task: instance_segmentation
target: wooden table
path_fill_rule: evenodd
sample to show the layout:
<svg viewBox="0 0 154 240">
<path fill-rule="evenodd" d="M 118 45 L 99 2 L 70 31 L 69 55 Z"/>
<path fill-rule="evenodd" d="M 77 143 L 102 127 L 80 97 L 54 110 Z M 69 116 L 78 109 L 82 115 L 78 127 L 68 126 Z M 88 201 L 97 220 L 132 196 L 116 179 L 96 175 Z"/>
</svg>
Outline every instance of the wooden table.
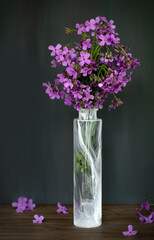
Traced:
<svg viewBox="0 0 154 240">
<path fill-rule="evenodd" d="M 78 240 L 109 240 L 130 239 L 131 238 L 122 235 L 122 231 L 127 231 L 127 226 L 130 224 L 134 226 L 134 230 L 138 230 L 138 235 L 131 237 L 132 240 L 134 239 L 143 240 L 154 240 L 154 224 L 141 224 L 138 219 L 135 209 L 136 209 L 137 205 L 103 205 L 103 225 L 97 228 L 89 229 L 78 228 L 73 225 L 73 217 L 72 206 L 67 206 L 69 214 L 65 215 L 63 214 L 59 214 L 56 212 L 57 208 L 55 205 L 37 205 L 34 211 L 22 213 L 16 213 L 14 209 L 10 206 L 6 205 L 0 205 L 0 240 L 36 240 Z M 43 215 L 45 219 L 42 224 L 35 224 L 32 222 L 34 214 Z"/>
</svg>

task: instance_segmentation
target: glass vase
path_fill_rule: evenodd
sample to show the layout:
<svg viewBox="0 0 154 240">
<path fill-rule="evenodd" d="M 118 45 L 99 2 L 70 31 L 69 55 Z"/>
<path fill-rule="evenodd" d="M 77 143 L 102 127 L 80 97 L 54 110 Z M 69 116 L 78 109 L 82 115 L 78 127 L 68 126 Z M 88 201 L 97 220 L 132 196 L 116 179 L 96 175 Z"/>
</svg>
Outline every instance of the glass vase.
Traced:
<svg viewBox="0 0 154 240">
<path fill-rule="evenodd" d="M 102 120 L 97 118 L 97 109 L 81 109 L 79 112 L 79 118 L 74 120 L 73 131 L 74 129 L 74 167 L 73 165 L 74 171 L 73 175 L 74 177 L 74 188 L 73 199 L 74 221 L 74 225 L 78 227 L 87 228 L 99 227 L 102 223 L 102 155 Z"/>
</svg>

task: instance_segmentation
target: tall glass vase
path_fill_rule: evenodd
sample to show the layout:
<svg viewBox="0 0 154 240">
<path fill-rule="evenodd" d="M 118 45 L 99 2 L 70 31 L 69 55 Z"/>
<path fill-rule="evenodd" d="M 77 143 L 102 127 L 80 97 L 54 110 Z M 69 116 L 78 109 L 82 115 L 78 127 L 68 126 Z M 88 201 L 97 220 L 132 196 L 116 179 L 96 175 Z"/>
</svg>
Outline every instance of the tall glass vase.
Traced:
<svg viewBox="0 0 154 240">
<path fill-rule="evenodd" d="M 74 174 L 74 190 L 73 199 L 74 221 L 74 225 L 78 227 L 86 228 L 90 228 L 100 226 L 102 222 L 102 156 L 101 158 L 102 150 L 102 136 L 101 138 L 102 130 L 102 120 L 97 118 L 97 109 L 83 109 L 79 111 L 79 118 L 74 120 Z"/>
</svg>

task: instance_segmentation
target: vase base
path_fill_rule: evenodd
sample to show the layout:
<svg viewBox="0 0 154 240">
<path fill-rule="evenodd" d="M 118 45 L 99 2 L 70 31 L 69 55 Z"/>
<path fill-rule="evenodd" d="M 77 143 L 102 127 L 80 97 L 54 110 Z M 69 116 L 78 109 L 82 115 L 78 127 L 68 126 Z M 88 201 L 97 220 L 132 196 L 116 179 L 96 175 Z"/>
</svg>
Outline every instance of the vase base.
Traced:
<svg viewBox="0 0 154 240">
<path fill-rule="evenodd" d="M 74 224 L 76 227 L 85 228 L 93 228 L 98 227 L 102 225 L 102 222 L 101 221 L 97 223 L 91 222 L 93 221 L 84 220 L 81 220 L 74 222 Z"/>
</svg>

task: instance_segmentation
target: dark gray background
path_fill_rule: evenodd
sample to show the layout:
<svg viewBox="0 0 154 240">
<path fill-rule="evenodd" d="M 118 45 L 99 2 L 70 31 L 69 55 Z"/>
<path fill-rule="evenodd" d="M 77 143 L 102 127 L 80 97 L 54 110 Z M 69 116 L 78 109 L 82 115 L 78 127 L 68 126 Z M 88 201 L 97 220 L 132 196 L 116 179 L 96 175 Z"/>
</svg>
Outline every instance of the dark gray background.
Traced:
<svg viewBox="0 0 154 240">
<path fill-rule="evenodd" d="M 50 53 L 48 49 L 49 44 L 55 45 L 59 43 L 66 44 L 72 41 L 73 37 L 64 35 L 65 27 L 74 28 L 75 24 L 84 22 L 99 15 L 104 16 L 115 21 L 122 43 L 129 45 L 134 56 L 141 58 L 141 66 L 135 69 L 132 80 L 119 96 L 126 102 L 125 106 L 109 113 L 106 109 L 107 105 L 98 114 L 103 121 L 103 203 L 138 203 L 143 201 L 144 197 L 154 201 L 154 100 L 153 90 L 154 86 L 153 67 L 154 63 L 153 58 L 153 1 L 96 0 L 60 1 L 18 1 L 13 1 L 1 1 L 0 12 L 0 36 L 1 98 L 0 133 L 1 137 L 0 168 L 0 203 L 10 203 L 22 195 L 33 198 L 36 203 L 48 203 L 53 204 L 59 201 L 66 204 L 72 202 L 73 175 L 72 168 L 73 161 L 72 142 L 73 138 L 72 123 L 78 114 L 72 107 L 65 106 L 62 101 L 51 101 L 44 92 L 43 82 L 54 80 L 59 70 L 50 68 Z"/>
</svg>

